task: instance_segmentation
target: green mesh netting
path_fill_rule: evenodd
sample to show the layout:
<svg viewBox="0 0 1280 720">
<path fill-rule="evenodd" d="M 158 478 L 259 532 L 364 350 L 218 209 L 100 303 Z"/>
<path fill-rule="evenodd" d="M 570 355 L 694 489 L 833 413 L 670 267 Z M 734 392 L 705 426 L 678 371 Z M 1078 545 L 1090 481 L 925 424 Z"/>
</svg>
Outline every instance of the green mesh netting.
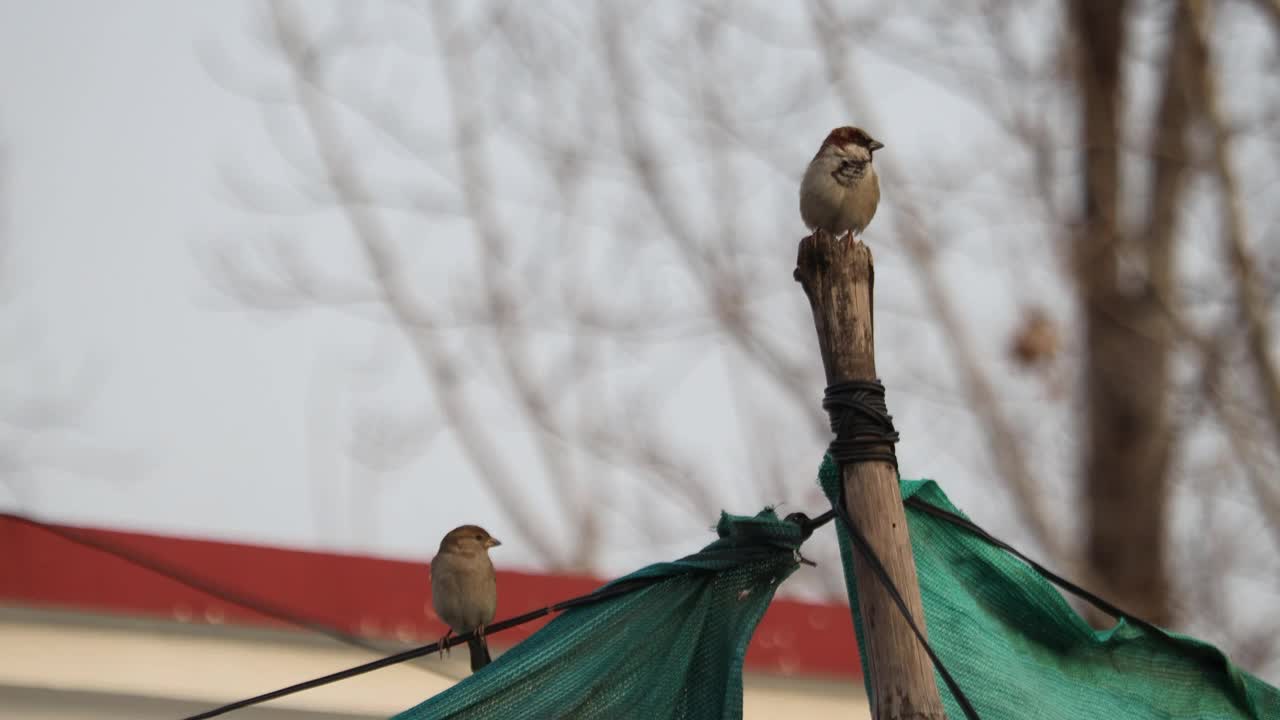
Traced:
<svg viewBox="0 0 1280 720">
<path fill-rule="evenodd" d="M 541 630 L 454 687 L 397 716 L 395 720 L 450 718 L 740 718 L 742 714 L 742 662 L 751 636 L 779 584 L 797 568 L 795 551 L 803 541 L 802 530 L 767 510 L 754 517 L 722 516 L 717 529 L 721 538 L 694 556 L 645 568 L 606 587 L 640 578 L 661 579 L 632 593 L 562 613 Z M 1055 588 L 1024 563 L 959 527 L 907 505 L 907 513 L 930 641 L 984 720 L 1173 719 L 1280 719 L 1280 692 L 1234 666 L 1216 648 L 1188 637 L 1121 622 L 1107 631 L 1094 631 L 1075 613 Z M 960 515 L 933 481 L 902 481 L 902 494 Z M 838 533 L 857 638 L 863 639 L 848 538 L 842 529 Z M 838 492 L 838 474 L 828 457 L 818 476 L 833 502 Z M 964 716 L 940 679 L 938 686 L 951 719 Z"/>
<path fill-rule="evenodd" d="M 1122 620 L 1109 630 L 1093 631 L 1048 581 L 1022 562 L 951 523 L 907 506 L 907 518 L 922 594 L 929 640 L 983 720 L 1077 720 L 1088 717 L 1118 720 L 1280 718 L 1280 691 L 1232 665 L 1215 647 L 1181 634 L 1159 631 L 1152 632 Z M 935 482 L 924 480 L 901 482 L 903 499 L 915 497 L 961 516 Z M 847 533 L 838 533 L 851 607 L 858 608 Z M 839 491 L 839 474 L 828 457 L 820 470 L 820 484 L 834 503 Z M 950 719 L 965 717 L 936 673 L 935 677 Z M 856 610 L 853 618 L 860 648 L 863 630 Z"/>
<path fill-rule="evenodd" d="M 518 719 L 595 718 L 740 718 L 742 714 L 742 662 L 752 634 L 779 584 L 797 568 L 795 551 L 804 540 L 800 529 L 767 509 L 754 517 L 722 515 L 717 530 L 720 538 L 696 554 L 674 562 L 652 565 L 610 584 L 626 583 L 637 578 L 664 578 L 631 593 L 595 604 L 565 611 L 533 635 L 496 659 L 493 663 L 444 692 L 396 716 L 396 720 L 451 718 Z"/>
</svg>

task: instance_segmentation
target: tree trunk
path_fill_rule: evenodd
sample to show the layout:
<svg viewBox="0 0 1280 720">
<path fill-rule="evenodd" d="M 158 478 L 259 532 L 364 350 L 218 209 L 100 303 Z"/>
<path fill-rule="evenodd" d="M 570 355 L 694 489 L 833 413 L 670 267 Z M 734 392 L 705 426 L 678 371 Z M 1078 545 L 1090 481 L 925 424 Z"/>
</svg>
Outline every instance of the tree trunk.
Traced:
<svg viewBox="0 0 1280 720">
<path fill-rule="evenodd" d="M 1086 560 L 1102 594 L 1121 607 L 1159 625 L 1172 621 L 1166 554 L 1166 495 L 1174 432 L 1168 403 L 1172 332 L 1163 303 L 1171 301 L 1173 219 L 1181 184 L 1185 117 L 1183 95 L 1176 85 L 1179 38 L 1171 38 L 1169 75 L 1161 108 L 1173 114 L 1164 118 L 1153 142 L 1152 204 L 1144 227 L 1129 235 L 1120 228 L 1120 142 L 1122 86 L 1121 65 L 1125 39 L 1126 3 L 1075 0 L 1069 10 L 1077 44 L 1077 77 L 1082 108 L 1081 139 L 1083 150 L 1083 221 L 1071 251 L 1084 329 L 1085 441 L 1082 484 L 1087 518 Z M 1121 265 L 1122 255 L 1137 269 Z"/>
</svg>

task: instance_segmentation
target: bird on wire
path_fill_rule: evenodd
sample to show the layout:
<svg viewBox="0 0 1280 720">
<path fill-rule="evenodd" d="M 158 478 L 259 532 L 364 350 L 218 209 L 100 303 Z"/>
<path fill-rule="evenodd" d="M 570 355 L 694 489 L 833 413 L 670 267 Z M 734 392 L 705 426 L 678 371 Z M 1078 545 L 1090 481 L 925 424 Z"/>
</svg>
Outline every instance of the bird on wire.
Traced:
<svg viewBox="0 0 1280 720">
<path fill-rule="evenodd" d="M 496 612 L 497 600 L 496 576 L 488 551 L 502 544 L 481 527 L 474 525 L 462 525 L 448 532 L 441 541 L 439 549 L 430 566 L 432 605 L 436 613 L 449 627 L 441 644 L 453 633 L 463 634 L 474 631 L 476 636 L 468 641 L 472 672 L 477 671 L 492 662 L 483 630 L 492 622 Z"/>
</svg>

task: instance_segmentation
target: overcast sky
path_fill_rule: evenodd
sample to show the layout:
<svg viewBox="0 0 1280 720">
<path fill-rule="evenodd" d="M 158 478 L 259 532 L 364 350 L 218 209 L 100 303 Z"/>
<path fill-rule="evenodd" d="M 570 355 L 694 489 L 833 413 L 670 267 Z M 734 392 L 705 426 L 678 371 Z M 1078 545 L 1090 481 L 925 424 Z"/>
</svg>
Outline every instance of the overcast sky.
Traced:
<svg viewBox="0 0 1280 720">
<path fill-rule="evenodd" d="M 341 392 L 323 388 L 375 352 L 385 333 L 317 312 L 281 318 L 246 312 L 217 289 L 196 261 L 205 245 L 256 231 L 262 220 L 247 215 L 225 189 L 225 168 L 253 168 L 274 152 L 254 100 L 219 81 L 208 65 L 209 50 L 241 46 L 256 22 L 252 3 L 74 2 L 5 3 L 0 24 L 0 136 L 5 152 L 5 236 L 9 242 L 10 299 L 1 316 L 6 330 L 21 338 L 6 369 L 6 390 L 53 390 L 72 397 L 69 428 L 28 438 L 39 459 L 0 488 L 0 504 L 59 521 L 256 542 L 426 557 L 457 507 L 483 508 L 490 500 L 465 475 L 455 447 L 441 442 L 405 471 L 391 474 L 372 507 L 373 527 L 352 527 L 340 509 L 313 506 L 357 500 L 339 481 L 331 492 L 317 493 L 333 470 L 308 455 L 308 438 L 341 440 L 324 418 L 340 412 Z M 724 424 L 706 413 L 728 412 L 727 393 L 713 343 L 710 355 L 686 359 L 679 376 L 688 407 L 672 415 L 687 418 L 700 443 L 713 449 Z M 892 74 L 884 79 L 886 107 L 920 105 Z M 951 104 L 952 122 L 931 134 L 936 142 L 952 142 L 965 109 Z M 672 551 L 692 549 L 708 539 L 704 527 L 673 540 Z M 797 482 L 809 482 L 822 447 L 799 449 L 811 461 L 796 469 Z M 503 549 L 501 562 L 519 567 L 531 561 L 518 546 Z M 779 247 L 780 273 L 789 275 L 792 246 Z M 946 98 L 925 87 L 928 108 L 948 107 Z M 817 115 L 812 124 L 818 134 L 842 118 Z M 646 559 L 642 554 L 614 561 L 621 569 Z M 737 506 L 726 496 L 725 508 L 748 513 L 759 508 Z M 792 194 L 777 201 L 791 213 Z M 809 158 L 796 154 L 796 174 Z M 797 286 L 791 302 L 804 303 Z M 345 462 L 336 448 L 331 462 Z"/>
<path fill-rule="evenodd" d="M 287 505 L 306 495 L 300 443 L 303 391 L 316 350 L 307 324 L 254 322 L 213 290 L 192 257 L 200 243 L 237 230 L 237 214 L 220 188 L 219 161 L 247 157 L 262 149 L 259 115 L 251 103 L 216 86 L 197 56 L 197 43 L 246 30 L 245 3 L 5 3 L 0 30 L 0 82 L 5 100 L 0 116 L 0 137 L 6 154 L 6 235 L 10 243 L 11 304 L 4 314 L 5 327 L 22 333 L 21 356 L 6 388 L 87 388 L 91 393 L 75 416 L 79 445 L 119 451 L 101 472 L 78 466 L 67 472 L 55 463 L 5 489 L 6 504 L 65 521 L 297 544 L 318 543 Z"/>
</svg>

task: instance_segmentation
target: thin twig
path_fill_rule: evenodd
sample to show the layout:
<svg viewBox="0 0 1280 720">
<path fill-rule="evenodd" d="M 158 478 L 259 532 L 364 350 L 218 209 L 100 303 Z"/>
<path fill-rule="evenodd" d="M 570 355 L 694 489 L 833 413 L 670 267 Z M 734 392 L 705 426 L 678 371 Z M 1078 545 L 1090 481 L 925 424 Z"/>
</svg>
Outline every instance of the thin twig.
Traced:
<svg viewBox="0 0 1280 720">
<path fill-rule="evenodd" d="M 406 278 L 390 253 L 391 238 L 377 214 L 365 204 L 345 202 L 340 206 L 374 273 L 388 310 L 408 341 L 425 376 L 431 378 L 443 410 L 472 465 L 493 490 L 492 496 L 536 555 L 556 565 L 561 556 L 541 521 L 523 500 L 522 475 L 502 461 L 502 450 L 493 442 L 473 408 L 461 398 L 457 385 L 463 366 L 437 342 L 431 342 L 422 332 L 434 326 L 434 318 L 414 300 Z M 330 183 L 339 196 L 369 197 L 326 97 L 321 94 L 316 55 L 301 34 L 302 23 L 283 0 L 277 0 L 270 5 L 276 39 L 292 66 L 294 91 Z"/>
</svg>

